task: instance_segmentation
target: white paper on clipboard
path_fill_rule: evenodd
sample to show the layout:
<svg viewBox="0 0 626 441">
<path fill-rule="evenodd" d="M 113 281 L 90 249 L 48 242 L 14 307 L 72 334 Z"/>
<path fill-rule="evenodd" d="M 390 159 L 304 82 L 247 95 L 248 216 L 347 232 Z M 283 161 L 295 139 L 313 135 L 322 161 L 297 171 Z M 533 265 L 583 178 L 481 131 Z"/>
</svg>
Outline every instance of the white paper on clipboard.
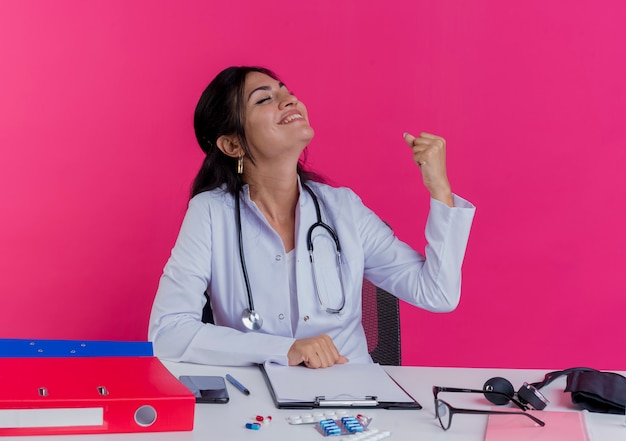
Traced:
<svg viewBox="0 0 626 441">
<path fill-rule="evenodd" d="M 419 404 L 396 383 L 379 364 L 337 364 L 327 368 L 319 369 L 312 369 L 302 366 L 285 366 L 274 363 L 268 362 L 262 365 L 277 403 L 314 403 L 321 397 L 327 401 L 348 402 L 352 400 L 359 402 L 372 398 L 379 403 L 383 402 L 409 406 L 414 405 L 419 409 Z"/>
</svg>

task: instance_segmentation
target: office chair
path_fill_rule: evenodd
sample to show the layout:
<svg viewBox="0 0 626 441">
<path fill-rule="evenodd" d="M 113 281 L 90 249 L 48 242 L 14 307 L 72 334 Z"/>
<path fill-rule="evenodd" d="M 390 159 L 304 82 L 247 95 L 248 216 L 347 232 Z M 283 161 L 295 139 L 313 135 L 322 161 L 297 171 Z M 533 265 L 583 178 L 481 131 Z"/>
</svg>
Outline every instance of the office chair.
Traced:
<svg viewBox="0 0 626 441">
<path fill-rule="evenodd" d="M 376 286 L 364 278 L 362 292 L 362 322 L 368 344 L 368 350 L 374 362 L 383 365 L 401 366 L 401 342 L 400 325 L 399 302 L 397 298 L 388 292 Z"/>
<path fill-rule="evenodd" d="M 383 365 L 401 365 L 401 343 L 398 299 L 386 291 L 377 287 L 364 278 L 362 294 L 362 321 L 368 345 L 368 350 L 374 362 Z M 202 323 L 215 323 L 207 292 L 205 294 L 207 301 L 202 312 Z"/>
</svg>

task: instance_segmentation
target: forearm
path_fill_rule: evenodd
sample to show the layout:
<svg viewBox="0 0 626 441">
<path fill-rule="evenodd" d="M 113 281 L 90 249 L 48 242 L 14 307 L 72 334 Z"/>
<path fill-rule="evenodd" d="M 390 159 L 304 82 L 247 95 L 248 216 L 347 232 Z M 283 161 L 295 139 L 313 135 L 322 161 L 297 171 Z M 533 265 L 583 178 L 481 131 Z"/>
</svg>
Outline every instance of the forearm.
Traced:
<svg viewBox="0 0 626 441">
<path fill-rule="evenodd" d="M 470 203 L 457 196 L 453 196 L 453 203 L 456 208 L 451 208 L 436 200 L 431 200 L 431 207 L 425 230 L 427 242 L 425 253 L 426 260 L 421 271 L 420 280 L 419 300 L 423 307 L 432 311 L 450 311 L 456 308 L 460 299 L 461 279 L 461 270 L 475 209 Z"/>
<path fill-rule="evenodd" d="M 241 366 L 262 363 L 269 360 L 282 364 L 287 364 L 287 353 L 294 341 L 293 338 L 274 336 L 255 332 L 247 333 L 235 330 L 231 328 L 203 323 L 188 317 L 180 317 L 176 319 L 163 320 L 158 327 L 154 327 L 150 337 L 153 342 L 155 355 L 164 359 L 201 364 L 235 366 Z"/>
</svg>

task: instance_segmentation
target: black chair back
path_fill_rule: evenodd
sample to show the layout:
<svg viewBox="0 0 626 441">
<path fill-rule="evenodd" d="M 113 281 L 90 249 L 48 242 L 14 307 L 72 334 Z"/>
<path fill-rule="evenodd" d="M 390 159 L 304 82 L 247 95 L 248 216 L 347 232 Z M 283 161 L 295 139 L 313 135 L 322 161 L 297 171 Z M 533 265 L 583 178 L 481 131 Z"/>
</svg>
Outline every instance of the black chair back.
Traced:
<svg viewBox="0 0 626 441">
<path fill-rule="evenodd" d="M 362 293 L 362 321 L 368 344 L 368 350 L 374 362 L 383 365 L 401 366 L 401 342 L 400 323 L 399 302 L 397 298 L 388 292 L 374 285 L 369 281 L 364 279 Z"/>
</svg>

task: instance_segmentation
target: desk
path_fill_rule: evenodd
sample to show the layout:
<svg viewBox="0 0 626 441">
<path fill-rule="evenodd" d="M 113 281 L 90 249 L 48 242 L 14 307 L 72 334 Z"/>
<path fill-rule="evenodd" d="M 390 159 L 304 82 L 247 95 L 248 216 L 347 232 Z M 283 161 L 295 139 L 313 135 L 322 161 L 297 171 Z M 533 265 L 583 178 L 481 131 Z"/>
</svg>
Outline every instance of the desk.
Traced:
<svg viewBox="0 0 626 441">
<path fill-rule="evenodd" d="M 289 425 L 286 418 L 291 415 L 300 415 L 308 411 L 286 409 L 281 411 L 275 407 L 259 367 L 222 367 L 166 362 L 165 366 L 175 375 L 224 375 L 229 372 L 252 392 L 248 397 L 227 383 L 230 397 L 229 404 L 196 404 L 194 432 L 167 432 L 159 433 L 84 435 L 36 437 L 3 437 L 2 441 L 17 441 L 70 439 L 76 441 L 235 441 L 241 440 L 268 441 L 292 440 L 305 441 L 330 441 L 334 439 L 349 441 L 349 436 L 339 437 L 323 437 L 310 425 Z M 542 380 L 547 370 L 484 369 L 458 368 L 405 367 L 385 367 L 388 373 L 412 395 L 424 408 L 420 410 L 357 409 L 354 414 L 361 413 L 373 419 L 370 427 L 391 432 L 390 440 L 436 440 L 483 441 L 487 416 L 477 415 L 456 415 L 449 431 L 443 431 L 434 416 L 432 385 L 481 389 L 487 379 L 498 376 L 506 377 L 517 390 L 525 382 L 536 382 Z M 624 415 L 588 414 L 587 422 L 591 441 L 626 440 L 626 424 Z M 564 393 L 565 377 L 556 380 L 541 390 L 550 401 L 547 410 L 574 410 L 569 393 Z M 492 405 L 479 394 L 465 394 L 451 393 L 441 397 L 454 406 L 487 409 Z M 257 431 L 245 429 L 244 425 L 256 415 L 272 416 L 274 421 Z"/>
</svg>

